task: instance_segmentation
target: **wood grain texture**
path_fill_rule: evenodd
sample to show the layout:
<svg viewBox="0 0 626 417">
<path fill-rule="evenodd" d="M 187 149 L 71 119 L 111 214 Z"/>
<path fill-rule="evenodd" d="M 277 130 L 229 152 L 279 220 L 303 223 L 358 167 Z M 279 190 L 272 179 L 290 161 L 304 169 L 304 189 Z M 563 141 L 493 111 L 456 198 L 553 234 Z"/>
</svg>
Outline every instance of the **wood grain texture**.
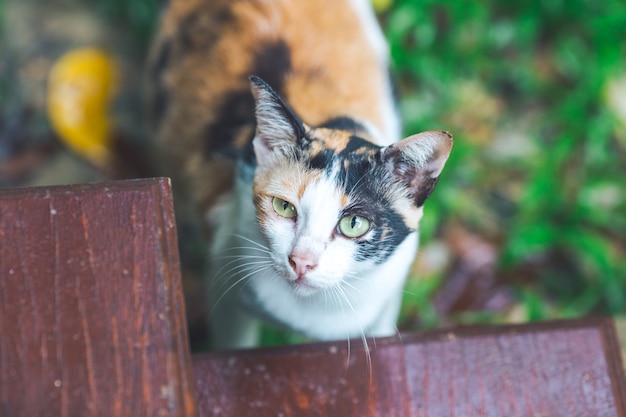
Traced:
<svg viewBox="0 0 626 417">
<path fill-rule="evenodd" d="M 197 355 L 194 360 L 199 415 L 204 416 L 342 416 L 416 417 L 421 416 L 626 416 L 626 390 L 615 330 L 609 319 L 589 319 L 517 326 L 464 328 L 458 330 L 406 335 L 400 340 L 393 338 L 371 341 L 371 372 L 361 341 L 352 341 L 349 354 L 347 344 L 343 342 Z"/>
<path fill-rule="evenodd" d="M 124 181 L 100 184 L 8 190 L 0 191 L 0 416 L 195 416 L 195 412 L 188 343 L 181 286 L 173 209 L 169 181 L 165 179 Z"/>
<path fill-rule="evenodd" d="M 615 323 L 617 331 L 618 339 L 620 345 L 621 351 L 622 360 L 626 365 L 626 316 L 619 316 L 615 318 Z"/>
</svg>

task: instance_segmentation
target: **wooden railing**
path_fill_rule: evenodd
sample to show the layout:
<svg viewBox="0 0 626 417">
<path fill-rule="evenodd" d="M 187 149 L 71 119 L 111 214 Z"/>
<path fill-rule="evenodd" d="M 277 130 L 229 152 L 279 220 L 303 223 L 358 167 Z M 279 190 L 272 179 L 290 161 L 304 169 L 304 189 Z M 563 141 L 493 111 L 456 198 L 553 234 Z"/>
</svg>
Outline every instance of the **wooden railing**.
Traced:
<svg viewBox="0 0 626 417">
<path fill-rule="evenodd" d="M 83 185 L 0 191 L 0 417 L 57 416 L 401 416 L 626 416 L 626 388 L 615 328 L 611 319 L 595 318 L 514 326 L 464 328 L 369 341 L 369 356 L 360 341 L 324 343 L 191 355 L 188 347 L 171 192 L 166 178 Z"/>
</svg>

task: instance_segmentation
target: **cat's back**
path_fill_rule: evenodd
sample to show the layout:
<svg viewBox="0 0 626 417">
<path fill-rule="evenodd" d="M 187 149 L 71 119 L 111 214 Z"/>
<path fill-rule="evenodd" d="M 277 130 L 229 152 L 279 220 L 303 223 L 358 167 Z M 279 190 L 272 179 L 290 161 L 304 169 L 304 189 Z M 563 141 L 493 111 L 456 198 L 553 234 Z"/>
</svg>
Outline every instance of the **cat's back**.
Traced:
<svg viewBox="0 0 626 417">
<path fill-rule="evenodd" d="M 172 169 L 188 183 L 197 202 L 209 206 L 217 196 L 229 187 L 232 176 L 233 159 L 254 134 L 254 104 L 249 85 L 249 75 L 254 74 L 268 82 L 308 125 L 316 126 L 340 117 L 348 117 L 370 127 L 372 141 L 385 145 L 398 140 L 399 130 L 388 79 L 387 47 L 367 0 L 171 0 L 166 9 L 152 53 L 150 72 L 152 91 L 150 117 L 155 136 L 165 150 Z"/>
</svg>

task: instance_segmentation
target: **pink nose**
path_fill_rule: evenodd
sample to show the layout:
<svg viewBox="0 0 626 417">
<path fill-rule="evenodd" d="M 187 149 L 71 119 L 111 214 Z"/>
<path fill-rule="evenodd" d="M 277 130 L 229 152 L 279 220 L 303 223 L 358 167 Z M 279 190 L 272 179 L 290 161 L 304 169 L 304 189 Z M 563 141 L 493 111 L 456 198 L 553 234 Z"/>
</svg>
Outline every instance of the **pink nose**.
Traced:
<svg viewBox="0 0 626 417">
<path fill-rule="evenodd" d="M 289 257 L 289 262 L 293 270 L 294 270 L 298 277 L 302 277 L 308 272 L 316 268 L 318 263 L 316 258 L 312 255 L 308 254 L 302 254 L 292 253 Z"/>
</svg>

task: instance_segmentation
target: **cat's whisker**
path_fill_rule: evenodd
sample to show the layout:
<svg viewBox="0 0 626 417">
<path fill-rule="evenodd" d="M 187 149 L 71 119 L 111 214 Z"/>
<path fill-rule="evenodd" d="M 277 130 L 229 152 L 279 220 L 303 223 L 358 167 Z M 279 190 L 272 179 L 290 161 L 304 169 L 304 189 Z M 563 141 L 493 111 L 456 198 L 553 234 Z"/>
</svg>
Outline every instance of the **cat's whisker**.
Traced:
<svg viewBox="0 0 626 417">
<path fill-rule="evenodd" d="M 227 284 L 230 278 L 235 278 L 238 274 L 242 273 L 246 273 L 247 271 L 259 269 L 261 267 L 271 267 L 272 264 L 271 261 L 256 261 L 252 262 L 249 262 L 237 265 L 224 272 L 219 275 L 218 274 L 209 288 L 212 289 L 219 284 L 219 286 L 214 290 L 220 290 L 223 286 Z"/>
<path fill-rule="evenodd" d="M 344 276 L 350 280 L 366 282 L 369 280 L 367 279 L 354 274 L 348 273 L 347 272 Z M 415 295 L 414 293 L 408 292 L 403 289 L 402 294 L 406 293 L 411 295 Z M 391 287 L 386 283 L 382 283 L 380 284 L 388 288 Z M 351 285 L 349 286 L 354 286 L 353 284 L 349 284 L 348 281 L 344 281 L 345 283 Z M 363 290 L 358 291 L 362 294 L 366 294 Z"/>
<path fill-rule="evenodd" d="M 366 282 L 369 280 L 356 274 L 350 273 L 346 273 L 345 276 L 346 277 L 353 280 L 358 281 L 362 281 Z"/>
<path fill-rule="evenodd" d="M 359 328 L 364 349 L 366 356 L 366 360 L 368 364 L 369 371 L 370 377 L 370 382 L 371 384 L 372 372 L 372 367 L 371 356 L 369 347 L 365 333 L 363 328 L 359 323 Z M 336 288 L 338 292 L 342 295 L 344 299 L 356 317 L 356 312 L 354 308 L 350 302 L 344 290 L 340 285 L 334 288 Z"/>
<path fill-rule="evenodd" d="M 341 281 L 340 285 L 346 285 L 350 289 L 355 291 L 362 295 L 367 295 L 366 292 L 358 288 L 352 284 L 344 280 L 345 281 Z"/>
<path fill-rule="evenodd" d="M 247 275 L 237 280 L 225 290 L 215 302 L 209 314 L 213 314 L 218 305 L 227 294 L 229 292 L 237 285 L 241 282 L 245 280 L 249 275 Z M 255 272 L 251 273 L 252 274 Z"/>
<path fill-rule="evenodd" d="M 333 296 L 342 312 L 344 318 L 346 315 L 340 295 L 335 286 L 327 288 Z M 348 368 L 350 363 L 351 353 L 351 342 L 350 335 L 347 331 L 346 335 L 347 345 L 347 349 L 346 368 Z"/>
<path fill-rule="evenodd" d="M 211 258 L 211 260 L 215 260 L 234 259 L 253 259 L 251 258 L 258 259 L 267 259 L 267 256 L 263 255 L 256 255 L 245 254 L 241 255 L 232 255 L 216 256 Z"/>
<path fill-rule="evenodd" d="M 416 294 L 415 292 L 404 289 L 402 290 L 402 294 L 406 294 L 412 296 L 417 296 L 417 292 Z"/>
<path fill-rule="evenodd" d="M 323 288 L 322 291 L 322 292 L 324 296 L 325 309 L 327 310 L 328 308 L 328 293 L 327 288 Z"/>
<path fill-rule="evenodd" d="M 394 326 L 394 335 L 397 336 L 398 340 L 400 343 L 401 344 L 403 343 L 402 336 L 397 326 Z"/>
<path fill-rule="evenodd" d="M 225 253 L 230 251 L 241 250 L 250 250 L 269 254 L 273 253 L 270 250 L 253 246 L 233 246 L 220 251 L 219 253 Z"/>
<path fill-rule="evenodd" d="M 213 274 L 219 278 L 214 279 L 217 281 L 223 276 L 222 272 L 231 265 L 239 262 L 243 260 L 254 259 L 256 259 L 256 257 L 254 258 L 249 257 L 245 255 L 240 255 L 232 257 L 235 258 L 225 264 Z M 270 261 L 265 257 L 258 257 L 260 259 L 264 259 L 268 262 Z M 255 261 L 258 262 L 262 262 L 260 261 Z M 228 274 L 228 272 L 225 273 Z"/>
<path fill-rule="evenodd" d="M 402 334 L 399 330 L 397 326 L 395 328 L 397 337 L 400 344 L 403 345 L 403 339 Z"/>
<path fill-rule="evenodd" d="M 217 280 L 233 271 L 245 266 L 263 264 L 272 264 L 272 261 L 264 257 L 258 260 L 250 260 L 245 257 L 239 257 L 232 260 L 223 265 L 220 269 L 215 272 L 214 275 L 219 278 L 215 278 Z M 223 271 L 227 268 L 233 264 L 237 264 L 226 272 Z M 240 262 L 244 260 L 246 262 Z"/>
<path fill-rule="evenodd" d="M 233 267 L 219 275 L 215 279 L 216 284 L 220 281 L 228 281 L 229 277 L 234 277 L 242 272 L 246 272 L 260 267 L 270 266 L 273 264 L 269 261 L 252 261 L 240 264 Z"/>
<path fill-rule="evenodd" d="M 256 274 L 257 273 L 260 273 L 272 268 L 272 266 L 271 265 L 267 265 L 269 266 L 262 267 L 253 272 Z M 248 286 L 251 281 L 251 279 L 247 279 L 241 286 L 239 291 L 241 292 L 245 287 L 247 284 Z"/>
<path fill-rule="evenodd" d="M 326 287 L 322 289 L 326 297 L 329 293 L 332 296 L 331 299 L 333 302 L 333 307 L 336 308 L 342 308 L 341 303 L 339 303 L 335 293 L 334 294 L 333 287 Z"/>
<path fill-rule="evenodd" d="M 252 276 L 260 272 L 267 270 L 271 266 L 266 266 L 262 268 L 255 269 L 238 279 L 225 290 L 215 302 L 211 310 L 212 314 L 216 308 L 226 295 L 232 290 L 239 284 L 247 279 Z"/>
<path fill-rule="evenodd" d="M 256 246 L 269 252 L 270 250 L 270 248 L 245 236 L 238 234 L 233 234 L 232 236 L 242 239 Z"/>
<path fill-rule="evenodd" d="M 248 268 L 260 265 L 271 265 L 272 261 L 265 255 L 256 255 L 241 254 L 237 255 L 219 257 L 225 259 L 231 259 L 221 266 L 218 270 L 213 273 L 213 277 L 209 285 L 209 289 L 214 289 L 218 284 L 223 285 L 224 279 L 233 275 L 233 272 L 243 268 Z M 235 266 L 231 267 L 234 263 Z"/>
<path fill-rule="evenodd" d="M 361 183 L 361 181 L 367 176 L 361 176 L 357 181 L 352 187 L 348 193 L 348 197 L 352 197 L 357 190 Z"/>
</svg>

